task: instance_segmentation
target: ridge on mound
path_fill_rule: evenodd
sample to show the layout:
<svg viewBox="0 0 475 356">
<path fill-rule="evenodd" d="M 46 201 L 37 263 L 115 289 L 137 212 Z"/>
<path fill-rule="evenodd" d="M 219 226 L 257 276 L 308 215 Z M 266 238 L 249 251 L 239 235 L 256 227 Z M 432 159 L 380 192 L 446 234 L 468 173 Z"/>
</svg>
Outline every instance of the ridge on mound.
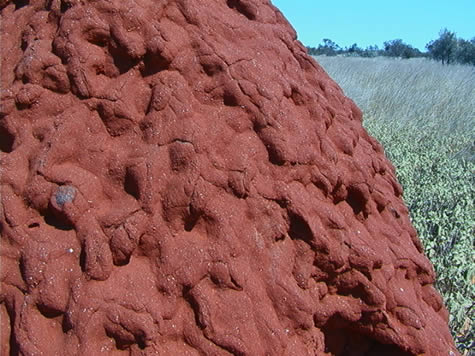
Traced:
<svg viewBox="0 0 475 356">
<path fill-rule="evenodd" d="M 362 127 L 360 111 L 307 53 L 290 25 L 268 0 L 86 1 L 72 0 L 4 1 L 0 1 L 2 43 L 0 132 L 1 352 L 6 355 L 371 355 L 457 355 L 447 325 L 447 312 L 434 286 L 434 272 L 411 225 L 394 172 L 381 147 Z"/>
</svg>

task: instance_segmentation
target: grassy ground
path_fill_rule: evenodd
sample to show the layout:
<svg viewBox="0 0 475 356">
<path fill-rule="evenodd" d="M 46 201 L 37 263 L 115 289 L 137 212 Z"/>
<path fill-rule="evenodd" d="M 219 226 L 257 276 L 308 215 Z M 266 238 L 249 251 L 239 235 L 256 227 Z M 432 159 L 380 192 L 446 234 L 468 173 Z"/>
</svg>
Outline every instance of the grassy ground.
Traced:
<svg viewBox="0 0 475 356">
<path fill-rule="evenodd" d="M 412 220 L 425 247 L 425 251 L 435 266 L 438 277 L 436 286 L 443 296 L 451 314 L 450 326 L 459 350 L 465 355 L 475 355 L 471 350 L 475 349 L 475 139 L 475 67 L 457 65 L 446 66 L 424 59 L 403 60 L 380 58 L 315 57 L 331 76 L 364 112 L 364 124 L 368 131 L 382 143 L 388 156 L 396 167 L 398 178 L 404 189 L 404 198 L 409 208 Z"/>
</svg>

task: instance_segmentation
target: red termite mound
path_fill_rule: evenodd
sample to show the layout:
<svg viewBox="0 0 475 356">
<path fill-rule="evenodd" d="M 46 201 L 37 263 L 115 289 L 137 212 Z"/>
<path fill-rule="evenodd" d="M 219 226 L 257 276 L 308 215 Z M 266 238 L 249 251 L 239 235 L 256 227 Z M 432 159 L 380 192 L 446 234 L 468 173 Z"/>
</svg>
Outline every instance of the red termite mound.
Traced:
<svg viewBox="0 0 475 356">
<path fill-rule="evenodd" d="M 394 172 L 380 145 L 363 130 L 360 111 L 307 53 L 283 15 L 267 0 L 9 1 L 0 1 L 2 46 L 0 131 L 1 349 L 3 355 L 398 355 L 457 355 L 447 325 L 447 311 L 433 286 L 434 272 L 411 225 Z"/>
</svg>

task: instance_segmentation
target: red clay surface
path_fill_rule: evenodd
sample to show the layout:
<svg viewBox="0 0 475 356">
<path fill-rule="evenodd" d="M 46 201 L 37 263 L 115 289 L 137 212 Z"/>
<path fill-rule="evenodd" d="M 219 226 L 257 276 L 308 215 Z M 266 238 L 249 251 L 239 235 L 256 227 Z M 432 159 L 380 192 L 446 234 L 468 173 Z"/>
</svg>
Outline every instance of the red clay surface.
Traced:
<svg viewBox="0 0 475 356">
<path fill-rule="evenodd" d="M 447 325 L 447 312 L 433 286 L 434 272 L 411 225 L 394 172 L 381 147 L 361 126 L 361 112 L 305 51 L 291 26 L 268 0 L 4 1 L 0 1 L 2 46 L 0 127 L 1 355 L 303 355 L 457 355 Z"/>
</svg>

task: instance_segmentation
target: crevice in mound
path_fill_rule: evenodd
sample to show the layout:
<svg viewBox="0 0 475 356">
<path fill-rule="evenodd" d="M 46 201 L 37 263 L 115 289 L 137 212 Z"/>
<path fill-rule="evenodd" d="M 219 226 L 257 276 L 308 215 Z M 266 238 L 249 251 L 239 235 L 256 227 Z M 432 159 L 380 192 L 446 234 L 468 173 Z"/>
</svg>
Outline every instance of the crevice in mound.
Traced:
<svg viewBox="0 0 475 356">
<path fill-rule="evenodd" d="M 399 347 L 395 345 L 384 344 L 370 337 L 359 332 L 352 327 L 352 325 L 337 315 L 333 315 L 321 329 L 324 335 L 325 343 L 325 352 L 326 352 L 333 356 L 412 356 L 412 354 L 406 352 Z"/>
<path fill-rule="evenodd" d="M 15 337 L 16 333 L 15 332 L 15 321 L 14 319 L 16 314 L 14 308 L 13 303 L 10 304 L 7 300 L 4 300 L 3 304 L 0 305 L 0 308 L 4 309 L 6 314 L 6 318 L 0 318 L 3 327 L 8 323 L 10 327 L 10 332 L 8 346 L 10 347 L 9 351 L 8 356 L 16 356 L 20 355 L 20 349 Z M 7 354 L 4 355 L 7 356 Z"/>
<path fill-rule="evenodd" d="M 228 7 L 236 10 L 242 14 L 247 18 L 250 20 L 255 20 L 256 16 L 254 12 L 250 9 L 250 5 L 245 4 L 240 0 L 227 0 L 226 2 Z"/>
<path fill-rule="evenodd" d="M 189 304 L 194 315 L 196 325 L 201 329 L 205 329 L 205 326 L 200 318 L 200 308 L 198 303 L 195 298 L 191 293 L 191 287 L 187 286 L 183 286 L 182 295 L 185 301 Z"/>
<path fill-rule="evenodd" d="M 300 106 L 305 105 L 306 102 L 305 99 L 301 93 L 298 89 L 298 88 L 293 87 L 291 91 L 291 95 L 290 97 L 293 102 L 296 106 Z"/>
<path fill-rule="evenodd" d="M 28 228 L 36 228 L 40 226 L 41 225 L 37 222 L 35 222 L 30 224 L 29 223 Z"/>
<path fill-rule="evenodd" d="M 126 172 L 124 179 L 124 188 L 125 192 L 126 192 L 137 200 L 141 199 L 140 198 L 140 188 L 138 180 L 134 173 L 129 169 L 127 169 Z"/>
<path fill-rule="evenodd" d="M 301 240 L 310 243 L 313 238 L 313 234 L 308 224 L 302 217 L 298 215 L 293 213 L 289 213 L 290 224 L 288 233 L 291 239 L 296 240 Z"/>
<path fill-rule="evenodd" d="M 15 136 L 11 133 L 2 125 L 0 125 L 0 150 L 5 153 L 10 153 L 13 151 L 13 147 L 15 139 Z"/>
<path fill-rule="evenodd" d="M 20 348 L 15 336 L 14 328 L 15 328 L 14 322 L 13 318 L 10 317 L 10 327 L 11 333 L 10 331 L 9 345 L 10 347 L 9 356 L 20 356 Z"/>
<path fill-rule="evenodd" d="M 70 330 L 74 327 L 73 326 L 71 319 L 70 321 L 70 314 L 66 313 L 62 315 L 63 316 L 61 324 L 62 330 L 65 335 L 69 330 Z"/>
<path fill-rule="evenodd" d="M 84 274 L 86 271 L 87 256 L 86 252 L 85 243 L 83 243 L 81 249 L 80 255 L 79 258 L 79 262 L 81 270 Z"/>
<path fill-rule="evenodd" d="M 201 214 L 195 210 L 192 206 L 189 206 L 187 215 L 185 216 L 184 223 L 184 227 L 185 231 L 190 232 L 193 230 L 201 216 Z"/>
</svg>

